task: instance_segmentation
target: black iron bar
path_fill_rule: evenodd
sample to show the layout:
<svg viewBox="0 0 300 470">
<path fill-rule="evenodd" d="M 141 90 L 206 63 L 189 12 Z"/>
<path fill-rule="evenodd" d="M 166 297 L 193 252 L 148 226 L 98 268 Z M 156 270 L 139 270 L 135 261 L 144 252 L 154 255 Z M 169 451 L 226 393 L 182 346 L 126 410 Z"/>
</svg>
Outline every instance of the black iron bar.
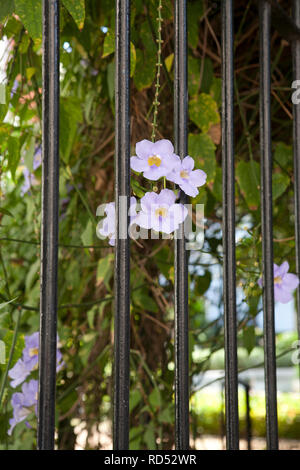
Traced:
<svg viewBox="0 0 300 470">
<path fill-rule="evenodd" d="M 238 377 L 237 344 L 236 297 L 236 266 L 235 243 L 235 183 L 234 160 L 234 115 L 233 111 L 234 99 L 233 91 L 234 87 L 233 51 L 233 9 L 232 0 L 222 0 L 222 7 L 222 157 L 223 179 L 223 245 L 224 261 L 223 265 L 224 299 L 224 325 L 225 347 L 225 398 L 226 420 L 226 446 L 228 450 L 239 449 L 239 427 L 238 404 Z"/>
<path fill-rule="evenodd" d="M 300 104 L 293 104 L 293 140 L 294 162 L 294 178 L 295 222 L 295 232 L 296 262 L 296 268 L 298 276 L 300 272 Z M 294 41 L 292 45 L 293 63 L 293 80 L 299 80 L 300 85 L 300 39 Z M 293 17 L 297 26 L 300 27 L 300 4 L 298 0 L 293 0 Z M 300 284 L 297 289 L 297 322 L 298 338 L 300 341 Z M 299 378 L 300 376 L 300 364 L 299 366 Z"/>
<path fill-rule="evenodd" d="M 274 286 L 273 263 L 273 237 L 272 204 L 272 161 L 271 138 L 271 97 L 270 93 L 271 81 L 270 39 L 271 17 L 271 6 L 266 0 L 259 2 L 260 40 L 260 136 L 261 158 L 261 209 L 262 231 L 262 254 L 263 288 L 264 334 L 265 387 L 266 405 L 267 448 L 273 450 L 278 448 L 277 403 L 276 368 L 275 326 L 274 321 Z"/>
<path fill-rule="evenodd" d="M 175 257 L 174 261 L 175 279 L 175 440 L 176 448 L 182 450 L 189 449 L 189 355 L 188 330 L 188 258 L 185 246 L 184 230 L 183 225 L 178 231 L 178 237 L 175 241 Z M 175 151 L 182 159 L 187 155 L 187 121 L 188 117 L 187 108 L 188 99 L 187 88 L 187 25 L 186 0 L 176 0 L 174 17 L 175 25 L 174 77 L 174 117 Z M 182 193 L 180 202 L 184 204 L 187 200 Z"/>
<path fill-rule="evenodd" d="M 115 312 L 114 335 L 114 412 L 113 437 L 115 450 L 125 450 L 129 448 L 129 390 L 130 378 L 129 374 L 130 336 L 130 250 L 128 232 L 128 225 L 129 219 L 128 215 L 130 195 L 130 118 L 129 104 L 130 96 L 130 0 L 116 0 L 116 25 L 115 34 L 116 40 L 115 67 L 115 191 L 116 225 L 115 264 Z"/>
<path fill-rule="evenodd" d="M 40 311 L 39 380 L 38 415 L 38 430 L 37 445 L 39 450 L 54 449 L 55 415 L 56 363 L 57 321 L 57 281 L 58 259 L 58 232 L 59 226 L 58 211 L 59 189 L 59 0 L 44 0 L 43 5 L 43 104 L 42 127 L 42 217 L 41 240 L 41 288 Z"/>
</svg>

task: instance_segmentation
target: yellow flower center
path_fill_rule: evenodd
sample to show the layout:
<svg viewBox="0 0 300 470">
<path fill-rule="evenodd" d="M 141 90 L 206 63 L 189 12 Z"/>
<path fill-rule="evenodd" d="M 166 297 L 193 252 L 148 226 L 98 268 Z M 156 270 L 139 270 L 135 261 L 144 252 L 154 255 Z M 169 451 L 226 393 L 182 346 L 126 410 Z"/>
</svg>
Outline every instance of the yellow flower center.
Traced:
<svg viewBox="0 0 300 470">
<path fill-rule="evenodd" d="M 279 286 L 282 282 L 282 277 L 280 276 L 278 276 L 274 278 L 274 282 L 275 284 L 279 284 Z"/>
<path fill-rule="evenodd" d="M 31 358 L 32 357 L 36 355 L 38 355 L 38 348 L 32 348 L 29 350 L 29 354 Z"/>
<path fill-rule="evenodd" d="M 151 155 L 153 156 L 149 156 L 148 161 L 149 166 L 155 165 L 155 166 L 159 167 L 161 164 L 161 157 L 158 155 Z"/>
<path fill-rule="evenodd" d="M 180 177 L 183 178 L 188 178 L 188 172 L 184 170 L 183 169 L 180 173 Z"/>
<path fill-rule="evenodd" d="M 162 207 L 161 207 L 155 210 L 155 216 L 158 217 L 164 217 L 162 218 L 166 217 L 167 213 L 168 212 L 166 208 Z"/>
</svg>

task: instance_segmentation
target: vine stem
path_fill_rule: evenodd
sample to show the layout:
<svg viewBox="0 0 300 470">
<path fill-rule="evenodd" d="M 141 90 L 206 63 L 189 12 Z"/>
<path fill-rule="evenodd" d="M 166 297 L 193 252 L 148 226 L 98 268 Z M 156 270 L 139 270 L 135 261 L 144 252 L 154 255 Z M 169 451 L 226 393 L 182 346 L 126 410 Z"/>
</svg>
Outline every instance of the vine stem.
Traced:
<svg viewBox="0 0 300 470">
<path fill-rule="evenodd" d="M 158 36 L 156 40 L 158 44 L 157 51 L 157 62 L 156 64 L 157 70 L 156 74 L 155 93 L 153 104 L 153 115 L 152 132 L 151 139 L 153 143 L 155 140 L 157 124 L 158 106 L 159 108 L 160 103 L 158 100 L 160 84 L 160 73 L 162 64 L 161 60 L 162 44 L 163 42 L 161 37 L 162 25 L 162 21 L 163 21 L 161 13 L 162 7 L 162 0 L 159 0 L 158 5 L 157 12 L 158 10 L 158 15 L 156 19 L 158 23 Z"/>
</svg>

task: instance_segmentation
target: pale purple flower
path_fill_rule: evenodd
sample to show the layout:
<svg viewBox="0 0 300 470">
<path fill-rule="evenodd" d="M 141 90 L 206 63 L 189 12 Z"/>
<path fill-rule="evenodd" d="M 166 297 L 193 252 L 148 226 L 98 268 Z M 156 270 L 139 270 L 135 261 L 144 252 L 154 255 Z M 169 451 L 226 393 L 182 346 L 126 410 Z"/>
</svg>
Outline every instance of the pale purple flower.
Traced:
<svg viewBox="0 0 300 470">
<path fill-rule="evenodd" d="M 276 301 L 283 303 L 287 303 L 291 301 L 293 297 L 293 292 L 297 287 L 299 283 L 299 279 L 297 275 L 290 273 L 288 273 L 289 269 L 289 263 L 286 261 L 279 266 L 274 263 L 274 297 Z M 258 279 L 258 283 L 262 288 L 262 278 Z"/>
<path fill-rule="evenodd" d="M 31 188 L 31 187 L 39 184 L 39 182 L 33 173 L 30 172 L 27 167 L 24 167 L 23 170 L 24 182 L 21 188 L 21 196 L 24 196 Z M 40 167 L 42 163 L 42 159 L 41 146 L 40 146 L 36 148 L 33 158 L 33 171 L 35 171 Z"/>
<path fill-rule="evenodd" d="M 167 177 L 168 180 L 173 182 L 177 184 L 183 192 L 192 197 L 197 196 L 199 192 L 197 188 L 205 184 L 207 176 L 205 172 L 199 169 L 193 171 L 194 165 L 194 160 L 191 156 L 187 156 L 182 160 L 177 156 L 177 163 L 171 173 Z"/>
<path fill-rule="evenodd" d="M 29 336 L 25 336 L 25 347 L 23 351 L 23 357 L 24 363 L 28 365 L 29 369 L 31 370 L 35 369 L 38 365 L 39 340 L 39 332 L 36 332 Z"/>
<path fill-rule="evenodd" d="M 14 366 L 9 370 L 8 374 L 11 379 L 13 379 L 10 384 L 14 388 L 15 388 L 23 382 L 27 377 L 30 374 L 31 370 L 29 366 L 21 359 L 19 359 Z"/>
<path fill-rule="evenodd" d="M 103 236 L 109 238 L 109 243 L 111 246 L 115 246 L 115 202 L 111 202 L 106 204 L 104 211 L 106 215 L 102 222 L 102 226 L 99 230 L 99 233 Z M 135 222 L 136 216 L 136 207 L 137 203 L 135 197 L 131 197 L 130 200 L 129 217 L 130 215 L 130 225 Z"/>
<path fill-rule="evenodd" d="M 30 192 L 31 187 L 36 185 L 39 183 L 34 174 L 32 173 L 25 167 L 23 170 L 24 182 L 21 188 L 21 196 L 24 196 L 29 190 Z"/>
<path fill-rule="evenodd" d="M 135 223 L 145 229 L 154 229 L 155 231 L 169 234 L 178 229 L 180 224 L 184 221 L 188 213 L 188 211 L 182 204 L 176 203 L 176 196 L 173 191 L 164 188 L 159 194 L 152 192 L 148 192 L 141 200 L 141 210 L 136 219 Z"/>
<path fill-rule="evenodd" d="M 38 368 L 39 337 L 39 332 L 36 332 L 29 336 L 25 336 L 25 348 L 23 349 L 23 353 L 22 358 L 19 359 L 13 368 L 9 371 L 8 376 L 12 379 L 11 386 L 14 388 L 23 382 L 32 371 Z M 63 367 L 64 363 L 62 359 L 62 355 L 59 349 L 57 347 L 57 372 Z"/>
<path fill-rule="evenodd" d="M 131 168 L 137 172 L 143 172 L 143 176 L 148 179 L 156 181 L 160 178 L 168 175 L 176 164 L 179 158 L 174 153 L 174 148 L 172 144 L 169 140 L 162 139 L 154 143 L 144 139 L 136 144 L 136 156 L 131 156 Z"/>
<path fill-rule="evenodd" d="M 30 380 L 29 383 L 25 382 L 22 387 L 22 392 L 13 393 L 11 402 L 13 409 L 13 418 L 9 419 L 10 428 L 7 434 L 11 435 L 14 428 L 18 423 L 23 421 L 33 410 L 37 416 L 38 385 L 38 380 Z"/>
</svg>

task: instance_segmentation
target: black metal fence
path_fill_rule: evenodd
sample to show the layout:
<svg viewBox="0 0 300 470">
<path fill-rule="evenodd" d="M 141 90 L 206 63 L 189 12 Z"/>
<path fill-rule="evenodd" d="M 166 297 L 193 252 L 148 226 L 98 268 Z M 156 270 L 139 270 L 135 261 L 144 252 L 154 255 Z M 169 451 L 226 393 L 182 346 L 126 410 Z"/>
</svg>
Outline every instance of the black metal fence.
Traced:
<svg viewBox="0 0 300 470">
<path fill-rule="evenodd" d="M 56 340 L 58 239 L 59 113 L 59 0 L 44 0 L 43 13 L 43 165 L 40 330 L 39 398 L 38 415 L 38 449 L 54 449 L 55 412 Z M 115 113 L 116 118 L 115 157 L 116 243 L 115 252 L 115 281 L 114 426 L 114 449 L 129 449 L 129 409 L 130 299 L 130 250 L 129 239 L 122 237 L 122 221 L 128 221 L 130 190 L 130 0 L 116 0 L 116 34 Z M 294 79 L 300 69 L 300 1 L 293 0 L 293 20 L 282 10 L 275 0 L 263 0 L 258 2 L 260 21 L 260 108 L 262 240 L 263 254 L 263 286 L 265 373 L 267 438 L 267 449 L 278 449 L 278 441 L 274 309 L 272 207 L 272 179 L 270 75 L 270 37 L 271 17 L 282 35 L 293 43 Z M 233 0 L 222 0 L 221 14 L 222 18 L 222 145 L 223 179 L 224 322 L 225 346 L 225 404 L 227 449 L 239 449 L 238 380 L 236 302 L 235 222 L 234 125 L 234 67 Z M 189 449 L 189 387 L 188 338 L 188 261 L 184 237 L 175 241 L 175 419 L 176 449 Z M 187 153 L 188 96 L 187 77 L 187 37 L 186 0 L 174 0 L 175 59 L 174 88 L 174 108 L 175 152 L 183 158 Z M 294 151 L 295 219 L 297 273 L 300 269 L 300 141 L 298 134 L 300 123 L 300 107 L 294 104 Z M 127 196 L 127 206 L 120 203 L 119 196 Z M 297 288 L 298 306 L 300 299 L 300 287 Z M 298 327 L 300 333 L 300 318 L 298 314 Z"/>
</svg>

